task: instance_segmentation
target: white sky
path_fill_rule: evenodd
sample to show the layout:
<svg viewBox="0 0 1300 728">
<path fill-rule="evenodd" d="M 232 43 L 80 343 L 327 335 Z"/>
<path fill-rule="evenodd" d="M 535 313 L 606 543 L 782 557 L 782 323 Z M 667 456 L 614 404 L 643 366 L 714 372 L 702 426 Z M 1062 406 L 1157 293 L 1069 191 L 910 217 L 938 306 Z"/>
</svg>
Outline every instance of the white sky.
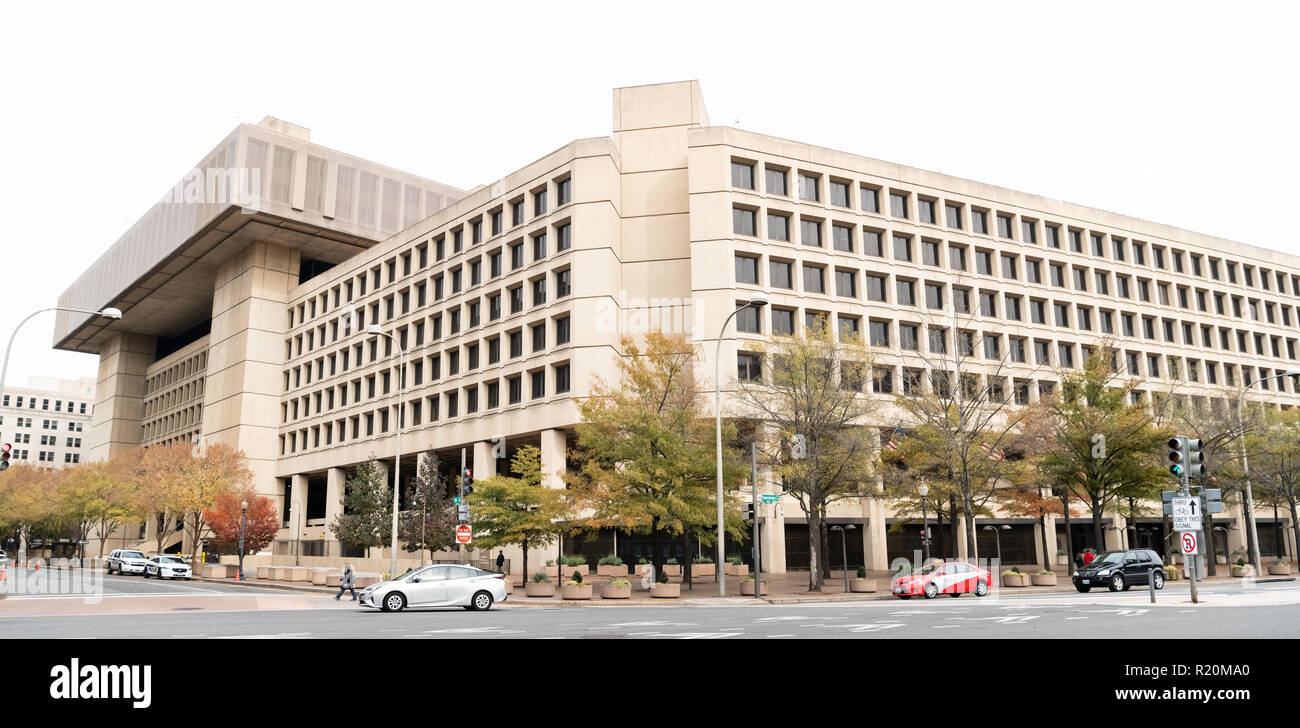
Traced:
<svg viewBox="0 0 1300 728">
<path fill-rule="evenodd" d="M 1293 217 L 1300 191 L 1296 112 L 1299 3 L 1084 3 L 742 2 L 539 3 L 223 2 L 203 6 L 179 3 L 4 3 L 0 8 L 0 211 L 6 223 L 0 248 L 0 338 L 6 339 L 22 316 L 47 305 L 236 124 L 272 115 L 310 128 L 317 143 L 466 189 L 498 178 L 574 139 L 610 133 L 612 87 L 696 78 L 701 81 L 711 121 L 951 174 L 1300 254 Z M 7 382 L 21 386 L 30 375 L 95 376 L 97 357 L 51 350 L 53 313 L 29 322 L 15 343 Z"/>
</svg>

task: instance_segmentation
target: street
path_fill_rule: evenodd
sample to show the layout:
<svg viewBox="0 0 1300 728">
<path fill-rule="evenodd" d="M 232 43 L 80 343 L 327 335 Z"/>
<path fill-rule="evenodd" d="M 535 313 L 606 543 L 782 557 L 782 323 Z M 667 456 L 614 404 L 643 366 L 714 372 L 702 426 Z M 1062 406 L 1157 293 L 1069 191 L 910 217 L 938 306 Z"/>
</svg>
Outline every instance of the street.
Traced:
<svg viewBox="0 0 1300 728">
<path fill-rule="evenodd" d="M 1300 620 L 1296 620 L 1300 588 L 1294 580 L 1250 585 L 1238 582 L 1202 586 L 1199 605 L 1191 605 L 1186 582 L 1169 583 L 1152 606 L 1144 589 L 1118 593 L 1105 592 L 923 599 L 775 605 L 704 599 L 673 606 L 613 606 L 595 602 L 582 606 L 499 605 L 489 612 L 468 612 L 459 608 L 386 614 L 321 595 L 246 586 L 192 582 L 161 582 L 134 577 L 107 576 L 102 601 L 90 605 L 75 596 L 14 596 L 0 603 L 0 638 L 379 638 L 432 639 L 450 637 L 522 638 L 806 639 L 841 638 L 1174 638 L 1193 633 L 1221 638 L 1300 638 Z"/>
</svg>

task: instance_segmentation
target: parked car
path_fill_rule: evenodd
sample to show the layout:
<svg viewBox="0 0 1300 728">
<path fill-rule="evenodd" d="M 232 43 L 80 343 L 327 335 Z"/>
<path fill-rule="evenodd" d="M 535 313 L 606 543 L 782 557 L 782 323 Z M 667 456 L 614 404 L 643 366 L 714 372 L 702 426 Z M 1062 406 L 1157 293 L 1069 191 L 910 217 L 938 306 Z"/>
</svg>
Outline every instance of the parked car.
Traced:
<svg viewBox="0 0 1300 728">
<path fill-rule="evenodd" d="M 131 573 L 144 574 L 147 560 L 144 554 L 138 550 L 126 549 L 116 549 L 111 552 L 107 560 L 107 569 L 108 573 L 126 574 Z"/>
<path fill-rule="evenodd" d="M 0 564 L 8 563 L 9 557 L 6 551 L 0 548 Z"/>
<path fill-rule="evenodd" d="M 988 571 L 963 562 L 950 562 L 948 563 L 933 563 L 923 567 L 919 573 L 898 576 L 893 581 L 891 590 L 894 596 L 905 599 L 915 595 L 922 595 L 929 599 L 935 598 L 940 594 L 948 594 L 955 598 L 965 593 L 973 593 L 979 597 L 987 596 L 992 577 Z"/>
<path fill-rule="evenodd" d="M 359 595 L 360 606 L 395 612 L 411 607 L 435 607 L 460 606 L 468 610 L 488 610 L 496 602 L 506 600 L 508 595 L 503 574 L 487 571 L 466 565 L 435 565 L 402 575 L 396 579 L 375 584 L 364 588 Z"/>
<path fill-rule="evenodd" d="M 192 575 L 190 565 L 183 559 L 177 556 L 165 554 L 160 554 L 147 559 L 144 574 L 145 578 L 152 576 L 157 576 L 163 579 L 172 578 L 183 578 L 191 581 Z"/>
<path fill-rule="evenodd" d="M 1147 549 L 1136 549 L 1124 551 L 1109 551 L 1099 556 L 1090 563 L 1072 574 L 1072 580 L 1078 592 L 1087 593 L 1094 587 L 1106 586 L 1112 591 L 1128 590 L 1132 585 L 1149 585 L 1148 574 L 1152 574 L 1155 589 L 1162 589 L 1165 581 L 1162 561 L 1154 551 Z"/>
</svg>

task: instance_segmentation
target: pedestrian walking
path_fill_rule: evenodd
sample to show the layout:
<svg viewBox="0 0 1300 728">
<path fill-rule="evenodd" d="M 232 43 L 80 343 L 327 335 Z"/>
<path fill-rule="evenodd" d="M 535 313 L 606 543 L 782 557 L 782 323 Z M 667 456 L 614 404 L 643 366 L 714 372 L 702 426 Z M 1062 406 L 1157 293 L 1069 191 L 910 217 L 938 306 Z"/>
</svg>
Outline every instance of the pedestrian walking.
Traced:
<svg viewBox="0 0 1300 728">
<path fill-rule="evenodd" d="M 339 601 L 345 590 L 351 592 L 352 596 L 352 601 L 357 601 L 357 596 L 354 588 L 355 584 L 355 575 L 351 564 L 345 565 L 343 574 L 340 580 L 340 591 L 334 598 Z"/>
<path fill-rule="evenodd" d="M 1082 568 L 1084 565 L 1084 561 L 1082 552 L 1076 552 L 1074 558 L 1074 562 L 1077 568 Z"/>
<path fill-rule="evenodd" d="M 503 570 L 505 559 L 503 552 L 500 549 L 495 561 L 497 569 L 497 571 L 503 573 Z"/>
</svg>

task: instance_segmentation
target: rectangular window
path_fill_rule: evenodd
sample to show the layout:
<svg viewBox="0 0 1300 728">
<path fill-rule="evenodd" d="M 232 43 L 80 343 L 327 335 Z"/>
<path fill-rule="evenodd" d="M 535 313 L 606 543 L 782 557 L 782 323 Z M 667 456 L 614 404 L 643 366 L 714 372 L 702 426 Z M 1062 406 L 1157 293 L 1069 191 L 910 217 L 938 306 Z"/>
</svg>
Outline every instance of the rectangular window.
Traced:
<svg viewBox="0 0 1300 728">
<path fill-rule="evenodd" d="M 952 204 L 945 204 L 946 218 L 946 223 L 949 228 L 962 230 L 962 209 L 960 205 Z"/>
<path fill-rule="evenodd" d="M 819 176 L 802 173 L 798 174 L 799 195 L 802 200 L 817 202 L 820 201 L 819 194 Z"/>
<path fill-rule="evenodd" d="M 831 205 L 842 207 L 849 207 L 849 183 L 832 180 L 829 182 L 830 202 Z"/>
<path fill-rule="evenodd" d="M 860 188 L 860 203 L 862 212 L 874 213 L 878 213 L 879 209 L 878 190 L 864 186 Z"/>
<path fill-rule="evenodd" d="M 997 217 L 998 235 L 999 237 L 1008 239 L 1012 238 L 1012 220 L 1011 216 L 998 214 Z"/>
<path fill-rule="evenodd" d="M 803 274 L 803 284 L 805 292 L 821 294 L 825 292 L 824 285 L 824 268 L 811 266 L 805 264 L 802 268 Z"/>
<path fill-rule="evenodd" d="M 756 236 L 756 215 L 755 211 L 741 208 L 733 208 L 733 229 L 735 234 L 739 235 Z"/>
<path fill-rule="evenodd" d="M 844 252 L 853 252 L 852 228 L 848 226 L 836 224 L 832 226 L 834 250 Z"/>
<path fill-rule="evenodd" d="M 902 193 L 892 192 L 890 194 L 891 216 L 901 218 L 908 219 L 908 214 L 907 195 Z"/>
<path fill-rule="evenodd" d="M 769 262 L 769 286 L 776 288 L 793 289 L 791 264 L 787 262 L 773 260 Z"/>
<path fill-rule="evenodd" d="M 856 275 L 855 271 L 836 270 L 835 274 L 836 280 L 836 292 L 838 296 L 853 298 L 857 298 L 856 287 Z"/>
<path fill-rule="evenodd" d="M 788 194 L 786 188 L 786 172 L 782 170 L 769 168 L 765 168 L 765 186 L 768 194 L 784 196 Z"/>
<path fill-rule="evenodd" d="M 867 300 L 875 302 L 885 302 L 885 280 L 884 276 L 864 275 L 864 284 Z"/>
<path fill-rule="evenodd" d="M 732 186 L 743 189 L 754 190 L 754 165 L 749 163 L 731 161 L 731 172 Z"/>
<path fill-rule="evenodd" d="M 908 261 L 912 261 L 911 242 L 911 238 L 903 235 L 895 234 L 893 238 L 893 256 L 895 260 Z"/>
<path fill-rule="evenodd" d="M 800 222 L 801 236 L 801 241 L 803 245 L 820 247 L 822 243 L 820 235 L 821 229 L 821 223 L 817 221 L 804 219 L 801 218 Z"/>
<path fill-rule="evenodd" d="M 862 234 L 863 236 L 863 251 L 866 255 L 878 257 L 883 257 L 883 246 L 881 233 L 877 231 L 864 229 Z"/>
<path fill-rule="evenodd" d="M 918 211 L 919 221 L 926 224 L 936 224 L 935 205 L 935 201 L 922 198 L 918 198 Z"/>
<path fill-rule="evenodd" d="M 792 310 L 773 308 L 771 318 L 771 326 L 773 334 L 793 335 L 793 330 L 794 313 Z"/>
<path fill-rule="evenodd" d="M 758 284 L 758 259 L 753 257 L 737 255 L 735 258 L 735 280 L 739 283 Z"/>
</svg>

